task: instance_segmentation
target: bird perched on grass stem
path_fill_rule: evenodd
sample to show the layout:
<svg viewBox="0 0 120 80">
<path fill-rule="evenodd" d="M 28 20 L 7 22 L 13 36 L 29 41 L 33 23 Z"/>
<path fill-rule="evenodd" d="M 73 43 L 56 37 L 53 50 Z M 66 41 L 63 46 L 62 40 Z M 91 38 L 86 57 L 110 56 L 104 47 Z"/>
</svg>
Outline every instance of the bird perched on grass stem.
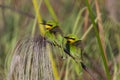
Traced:
<svg viewBox="0 0 120 80">
<path fill-rule="evenodd" d="M 62 30 L 59 25 L 58 22 L 56 22 L 51 20 L 49 21 L 42 21 L 44 22 L 39 24 L 42 24 L 44 26 L 45 30 L 45 37 L 48 41 L 48 42 L 54 46 L 56 46 L 62 49 L 61 51 L 63 51 L 62 45 L 63 43 L 63 39 L 64 39 Z M 60 52 L 63 58 L 64 53 L 63 55 L 63 52 Z"/>
<path fill-rule="evenodd" d="M 45 32 L 45 37 L 52 43 L 54 43 L 52 44 L 57 46 L 59 45 L 60 48 L 60 44 L 62 44 L 63 37 L 63 33 L 59 25 L 57 24 L 59 23 L 51 20 L 48 21 L 42 21 L 44 22 L 39 24 L 42 24 L 44 26 L 45 30 L 46 34 Z"/>
</svg>

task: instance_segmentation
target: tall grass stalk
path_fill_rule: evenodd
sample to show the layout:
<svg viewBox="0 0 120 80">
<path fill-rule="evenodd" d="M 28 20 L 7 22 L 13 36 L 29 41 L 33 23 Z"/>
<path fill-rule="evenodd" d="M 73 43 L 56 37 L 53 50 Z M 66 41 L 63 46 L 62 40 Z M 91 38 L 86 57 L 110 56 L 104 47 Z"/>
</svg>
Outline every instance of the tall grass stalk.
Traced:
<svg viewBox="0 0 120 80">
<path fill-rule="evenodd" d="M 36 28 L 37 18 L 35 15 L 35 18 L 32 30 L 32 35 L 31 33 L 32 37 L 34 37 L 36 29 L 35 31 Z"/>
<path fill-rule="evenodd" d="M 94 14 L 93 13 L 90 5 L 88 1 L 89 0 L 85 0 L 86 2 L 86 6 L 87 4 L 88 9 L 91 19 L 91 20 L 93 24 L 94 29 L 98 43 L 101 53 L 100 55 L 101 55 L 104 65 L 107 77 L 107 80 L 111 80 L 110 72 L 109 71 L 106 59 L 105 58 L 105 57 L 102 45 L 98 31 L 96 26 Z"/>
<path fill-rule="evenodd" d="M 60 80 L 58 74 L 57 68 L 54 60 L 52 54 L 49 55 L 52 66 L 54 76 L 55 80 Z M 36 14 L 36 15 L 38 19 L 38 23 L 42 23 L 42 18 L 39 12 L 39 7 L 36 0 L 32 0 L 33 2 L 34 7 Z M 41 35 L 44 36 L 45 32 L 45 31 L 42 25 L 40 24 L 39 24 Z M 46 3 L 50 6 L 49 2 Z M 48 47 L 47 47 L 48 49 L 50 48 Z M 41 0 L 41 1 L 42 1 L 43 0 Z M 51 8 L 50 7 L 50 9 L 51 9 Z M 54 15 L 55 15 L 55 14 L 54 13 Z M 56 17 L 56 19 L 57 19 L 57 18 Z"/>
<path fill-rule="evenodd" d="M 36 30 L 35 29 L 36 29 L 36 24 L 38 19 L 38 14 L 40 16 L 40 21 L 42 22 L 41 15 L 39 14 L 39 10 L 42 2 L 42 0 L 40 0 L 39 4 L 38 4 L 39 5 L 33 8 L 36 8 L 37 11 L 37 8 L 38 8 L 38 12 L 36 11 L 37 12 L 35 16 L 35 19 L 34 19 L 34 24 L 33 23 L 32 34 L 31 33 L 32 37 L 34 37 L 34 35 Z M 34 1 L 34 6 L 37 5 L 36 3 L 36 1 Z M 40 28 L 40 31 L 44 31 Z M 38 7 L 36 8 L 36 7 Z M 41 25 L 40 25 L 41 26 Z"/>
<path fill-rule="evenodd" d="M 70 60 L 72 59 L 68 58 L 66 68 L 65 76 L 65 80 L 68 80 L 69 68 Z"/>
<path fill-rule="evenodd" d="M 45 33 L 45 31 L 43 25 L 39 23 L 42 23 L 42 18 L 40 12 L 39 14 L 39 9 L 40 5 L 39 7 L 38 4 L 37 0 L 32 0 L 33 5 L 35 10 L 36 16 L 38 20 L 39 30 L 40 28 L 40 33 L 43 37 Z M 43 0 L 40 0 L 40 4 L 41 2 Z"/>
<path fill-rule="evenodd" d="M 55 61 L 53 57 L 52 53 L 49 54 L 50 60 L 52 65 L 53 73 L 55 80 L 60 80 L 60 77 L 59 77 L 56 65 Z M 49 50 L 50 52 L 50 46 L 47 46 L 47 47 Z"/>
</svg>

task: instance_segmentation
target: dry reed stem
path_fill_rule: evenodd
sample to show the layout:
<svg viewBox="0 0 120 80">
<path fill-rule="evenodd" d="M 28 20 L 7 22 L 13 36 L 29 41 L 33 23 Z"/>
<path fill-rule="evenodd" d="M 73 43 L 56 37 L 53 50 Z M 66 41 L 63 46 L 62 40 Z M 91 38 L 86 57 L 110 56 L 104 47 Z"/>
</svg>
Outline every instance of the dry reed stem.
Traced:
<svg viewBox="0 0 120 80">
<path fill-rule="evenodd" d="M 105 58 L 108 66 L 108 60 L 106 52 L 105 48 L 106 50 L 105 43 L 104 32 L 102 22 L 100 10 L 99 5 L 97 0 L 95 0 L 96 12 L 97 12 L 98 22 L 99 33 L 102 44 L 104 52 Z"/>
<path fill-rule="evenodd" d="M 88 26 L 89 21 L 88 17 L 89 19 L 89 13 L 87 7 L 86 9 L 84 21 L 84 33 L 86 31 Z M 88 0 L 89 2 L 90 4 L 90 0 Z"/>
<path fill-rule="evenodd" d="M 89 16 L 88 9 L 86 9 L 84 21 L 84 33 L 87 29 L 88 25 L 88 18 Z"/>
</svg>

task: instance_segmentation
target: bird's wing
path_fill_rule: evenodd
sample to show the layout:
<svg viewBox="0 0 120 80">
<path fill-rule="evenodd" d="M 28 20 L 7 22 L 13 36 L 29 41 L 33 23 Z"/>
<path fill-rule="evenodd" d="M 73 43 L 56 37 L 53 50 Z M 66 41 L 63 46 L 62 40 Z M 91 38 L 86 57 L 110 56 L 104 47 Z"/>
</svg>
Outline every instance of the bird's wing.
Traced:
<svg viewBox="0 0 120 80">
<path fill-rule="evenodd" d="M 67 49 L 64 49 L 64 52 L 74 60 L 75 60 L 75 57 L 72 55 L 70 53 Z"/>
<path fill-rule="evenodd" d="M 74 45 L 74 46 L 82 48 L 83 46 L 82 40 L 78 40 L 72 44 Z"/>
<path fill-rule="evenodd" d="M 61 33 L 59 34 L 63 35 L 63 33 L 59 26 L 57 26 L 53 27 L 50 31 L 51 32 L 56 34 L 57 33 Z"/>
</svg>

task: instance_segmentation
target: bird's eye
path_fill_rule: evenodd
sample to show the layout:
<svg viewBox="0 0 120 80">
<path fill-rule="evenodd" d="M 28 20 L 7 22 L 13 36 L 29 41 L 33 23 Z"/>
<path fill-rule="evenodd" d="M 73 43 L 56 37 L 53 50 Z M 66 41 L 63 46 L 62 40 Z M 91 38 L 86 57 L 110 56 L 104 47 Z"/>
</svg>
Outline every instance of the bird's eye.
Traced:
<svg viewBox="0 0 120 80">
<path fill-rule="evenodd" d="M 47 24 L 45 25 L 52 26 L 51 24 Z"/>
</svg>

